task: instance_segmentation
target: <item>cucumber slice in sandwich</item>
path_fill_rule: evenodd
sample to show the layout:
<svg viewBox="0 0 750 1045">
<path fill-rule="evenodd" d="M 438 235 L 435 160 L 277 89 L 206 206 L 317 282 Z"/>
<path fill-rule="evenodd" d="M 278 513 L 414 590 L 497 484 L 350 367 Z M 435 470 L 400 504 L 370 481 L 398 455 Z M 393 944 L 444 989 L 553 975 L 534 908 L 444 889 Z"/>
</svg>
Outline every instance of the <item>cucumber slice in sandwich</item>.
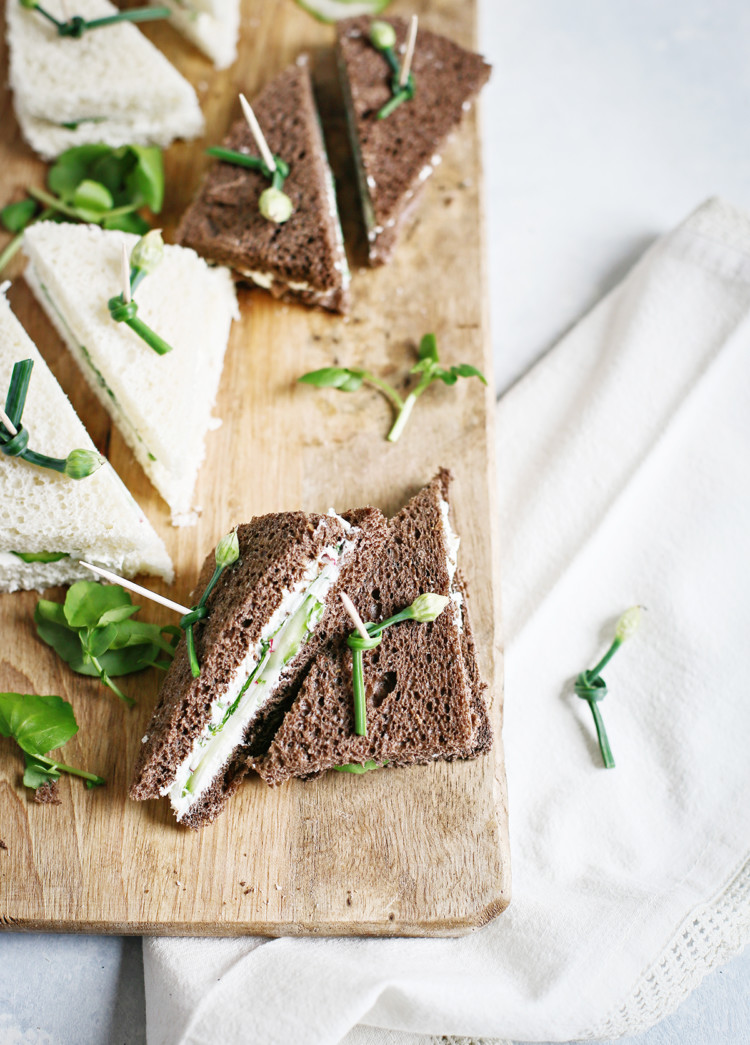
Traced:
<svg viewBox="0 0 750 1045">
<path fill-rule="evenodd" d="M 16 457 L 0 456 L 0 591 L 46 588 L 91 578 L 90 572 L 79 564 L 80 559 L 92 560 L 128 578 L 143 572 L 172 580 L 172 563 L 163 544 L 109 463 L 82 480 L 74 480 Z M 65 458 L 71 449 L 96 449 L 58 383 L 12 311 L 4 295 L 0 291 L 0 399 L 4 399 L 15 362 L 30 358 L 34 363 L 22 420 L 35 451 Z"/>
<path fill-rule="evenodd" d="M 374 16 L 385 10 L 392 0 L 296 0 L 297 4 L 320 21 L 331 23 L 341 19 L 366 15 Z"/>
</svg>

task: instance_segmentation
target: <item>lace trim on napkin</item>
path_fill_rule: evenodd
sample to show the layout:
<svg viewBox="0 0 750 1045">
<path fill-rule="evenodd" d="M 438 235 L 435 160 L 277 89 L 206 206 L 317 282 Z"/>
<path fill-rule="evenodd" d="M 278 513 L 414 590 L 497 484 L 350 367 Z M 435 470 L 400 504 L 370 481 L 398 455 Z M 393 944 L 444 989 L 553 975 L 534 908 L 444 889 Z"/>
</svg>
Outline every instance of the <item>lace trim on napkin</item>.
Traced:
<svg viewBox="0 0 750 1045">
<path fill-rule="evenodd" d="M 638 981 L 626 1002 L 614 1013 L 582 1036 L 588 1038 L 611 1038 L 639 1033 L 673 1011 L 711 970 L 725 963 L 741 951 L 750 939 L 750 858 L 715 900 L 696 908 L 684 921 L 660 958 Z"/>
</svg>

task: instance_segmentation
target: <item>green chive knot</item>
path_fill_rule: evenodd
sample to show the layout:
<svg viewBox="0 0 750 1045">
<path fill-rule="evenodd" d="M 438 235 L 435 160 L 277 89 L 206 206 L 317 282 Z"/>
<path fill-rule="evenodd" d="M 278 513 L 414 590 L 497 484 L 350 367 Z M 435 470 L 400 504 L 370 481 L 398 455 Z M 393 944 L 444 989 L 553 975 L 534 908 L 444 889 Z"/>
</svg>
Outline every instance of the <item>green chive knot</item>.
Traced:
<svg viewBox="0 0 750 1045">
<path fill-rule="evenodd" d="M 10 438 L 0 446 L 0 449 L 4 455 L 11 457 L 21 456 L 27 448 L 29 437 L 27 428 L 21 427 L 18 430 L 16 435 Z"/>
<path fill-rule="evenodd" d="M 133 299 L 128 303 L 124 302 L 122 293 L 108 300 L 108 305 L 111 317 L 115 322 L 128 322 L 136 318 L 138 308 L 137 304 Z"/>
<path fill-rule="evenodd" d="M 382 634 L 365 640 L 359 633 L 353 633 L 347 637 L 347 644 L 352 651 L 361 652 L 371 650 L 379 646 L 382 640 Z"/>
</svg>

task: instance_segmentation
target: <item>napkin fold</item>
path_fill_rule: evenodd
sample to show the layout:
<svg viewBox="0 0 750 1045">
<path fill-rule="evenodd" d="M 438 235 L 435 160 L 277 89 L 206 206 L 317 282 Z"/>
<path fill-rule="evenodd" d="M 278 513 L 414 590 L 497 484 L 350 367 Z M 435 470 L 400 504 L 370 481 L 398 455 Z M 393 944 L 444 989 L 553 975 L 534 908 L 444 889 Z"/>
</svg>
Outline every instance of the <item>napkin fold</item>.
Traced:
<svg viewBox="0 0 750 1045">
<path fill-rule="evenodd" d="M 482 930 L 457 940 L 259 939 L 219 940 L 144 940 L 148 1045 L 257 1042 L 267 1045 L 427 1045 L 440 1037 L 563 1041 L 638 1033 L 673 1009 L 708 971 L 737 953 L 750 938 L 750 781 L 748 777 L 750 581 L 750 216 L 713 199 L 652 247 L 621 283 L 499 402 L 497 439 L 507 653 L 505 729 L 515 895 L 508 911 Z M 647 607 L 643 625 L 604 671 L 611 692 L 601 706 L 618 767 L 603 770 L 588 706 L 574 695 L 572 679 L 606 650 L 618 614 L 636 602 Z"/>
</svg>

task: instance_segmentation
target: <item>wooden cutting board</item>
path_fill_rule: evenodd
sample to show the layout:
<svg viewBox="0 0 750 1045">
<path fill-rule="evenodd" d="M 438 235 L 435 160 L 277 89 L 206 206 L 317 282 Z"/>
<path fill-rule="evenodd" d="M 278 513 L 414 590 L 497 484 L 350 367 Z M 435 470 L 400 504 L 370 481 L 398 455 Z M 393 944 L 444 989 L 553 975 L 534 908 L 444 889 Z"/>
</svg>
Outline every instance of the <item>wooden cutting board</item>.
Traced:
<svg viewBox="0 0 750 1045">
<path fill-rule="evenodd" d="M 0 595 L 0 690 L 59 694 L 72 703 L 81 731 L 64 749 L 67 760 L 105 775 L 107 787 L 88 792 L 78 781 L 62 778 L 60 806 L 39 806 L 21 783 L 22 759 L 16 744 L 0 738 L 0 867 L 0 923 L 4 928 L 173 935 L 302 934 L 448 935 L 462 933 L 490 921 L 508 905 L 510 884 L 505 777 L 501 740 L 502 678 L 497 534 L 495 530 L 492 391 L 474 380 L 432 387 L 421 399 L 399 444 L 386 443 L 390 407 L 375 391 L 349 395 L 300 387 L 294 381 L 302 372 L 332 364 L 365 366 L 404 386 L 421 334 L 434 330 L 446 363 L 471 362 L 491 376 L 492 361 L 488 336 L 480 148 L 473 112 L 444 153 L 444 161 L 428 184 L 421 209 L 390 268 L 364 269 L 365 247 L 333 61 L 333 30 L 314 21 L 289 0 L 244 0 L 240 60 L 228 71 L 218 72 L 167 24 L 148 26 L 148 33 L 197 88 L 207 119 L 207 139 L 173 146 L 166 155 L 167 201 L 161 220 L 168 239 L 206 168 L 205 146 L 219 142 L 238 109 L 238 90 L 250 96 L 305 49 L 311 55 L 353 269 L 353 308 L 347 320 L 275 302 L 263 291 L 240 290 L 241 320 L 233 327 L 216 411 L 224 424 L 210 435 L 196 493 L 203 514 L 195 528 L 172 529 L 165 505 L 140 470 L 21 279 L 21 258 L 5 274 L 15 279 L 8 298 L 88 428 L 163 537 L 175 562 L 177 580 L 168 593 L 184 603 L 207 551 L 232 525 L 264 512 L 297 509 L 320 511 L 372 503 L 392 515 L 442 464 L 454 470 L 454 520 L 462 538 L 459 562 L 468 578 L 480 663 L 489 691 L 496 740 L 491 754 L 476 761 L 354 775 L 332 773 L 308 785 L 297 781 L 273 791 L 251 778 L 215 825 L 197 833 L 176 826 L 167 802 L 133 803 L 125 796 L 135 757 L 156 699 L 159 672 L 151 671 L 121 680 L 138 705 L 130 711 L 93 680 L 75 676 L 35 635 L 32 618 L 36 593 Z M 25 185 L 43 185 L 45 169 L 20 138 L 8 90 L 0 96 L 0 204 L 19 198 Z M 475 46 L 475 0 L 397 0 L 388 13 L 421 13 L 423 25 Z M 165 612 L 149 603 L 142 618 L 165 621 Z"/>
</svg>

